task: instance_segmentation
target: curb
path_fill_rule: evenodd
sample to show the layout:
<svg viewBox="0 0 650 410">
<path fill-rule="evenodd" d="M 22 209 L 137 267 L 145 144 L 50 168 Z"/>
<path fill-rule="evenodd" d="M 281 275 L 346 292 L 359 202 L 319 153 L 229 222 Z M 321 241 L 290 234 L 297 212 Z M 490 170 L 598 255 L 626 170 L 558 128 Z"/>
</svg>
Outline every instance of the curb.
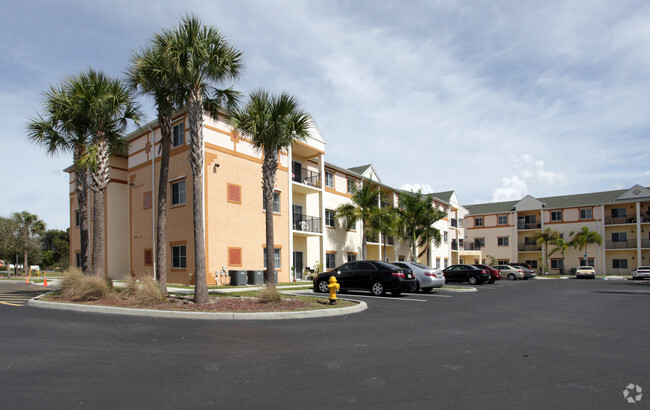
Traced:
<svg viewBox="0 0 650 410">
<path fill-rule="evenodd" d="M 434 287 L 433 292 L 439 291 L 446 292 L 456 292 L 460 293 L 467 292 L 477 292 L 477 288 L 472 287 L 462 288 L 448 288 L 442 287 L 440 288 L 435 288 Z"/>
<path fill-rule="evenodd" d="M 70 303 L 47 302 L 39 299 L 49 293 L 49 292 L 29 300 L 27 305 L 39 308 L 74 311 L 80 312 L 112 314 L 130 316 L 141 316 L 161 318 L 171 318 L 201 320 L 265 320 L 298 319 L 315 318 L 336 316 L 340 316 L 363 311 L 367 309 L 367 303 L 354 300 L 359 304 L 351 307 L 328 309 L 309 311 L 275 312 L 266 312 L 244 313 L 234 312 L 230 313 L 224 312 L 199 312 L 169 311 L 149 309 L 135 309 L 118 307 L 74 304 Z"/>
</svg>

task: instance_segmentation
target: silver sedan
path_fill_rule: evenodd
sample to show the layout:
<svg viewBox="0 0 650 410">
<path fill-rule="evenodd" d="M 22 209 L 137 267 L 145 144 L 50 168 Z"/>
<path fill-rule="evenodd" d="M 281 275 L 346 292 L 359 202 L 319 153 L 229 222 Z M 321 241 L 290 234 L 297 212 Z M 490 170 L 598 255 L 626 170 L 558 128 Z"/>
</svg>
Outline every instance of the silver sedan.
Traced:
<svg viewBox="0 0 650 410">
<path fill-rule="evenodd" d="M 404 269 L 411 269 L 415 275 L 416 279 L 416 283 L 412 292 L 417 292 L 421 289 L 423 292 L 428 293 L 433 289 L 442 287 L 446 282 L 443 272 L 438 269 L 431 268 L 416 262 L 402 261 L 390 262 L 390 263 Z"/>
</svg>

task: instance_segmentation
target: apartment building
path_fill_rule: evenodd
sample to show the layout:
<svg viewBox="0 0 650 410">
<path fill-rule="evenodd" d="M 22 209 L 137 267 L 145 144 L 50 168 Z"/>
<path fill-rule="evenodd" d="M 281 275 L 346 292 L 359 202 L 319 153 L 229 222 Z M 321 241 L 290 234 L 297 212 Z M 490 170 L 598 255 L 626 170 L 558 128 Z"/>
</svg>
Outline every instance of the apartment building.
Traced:
<svg viewBox="0 0 650 410">
<path fill-rule="evenodd" d="M 550 273 L 569 272 L 573 268 L 586 264 L 592 266 L 600 273 L 617 274 L 628 273 L 640 265 L 650 265 L 650 189 L 637 185 L 628 189 L 540 198 L 528 195 L 520 200 L 472 205 L 467 205 L 468 214 L 465 218 L 466 239 L 465 248 L 481 249 L 485 258 L 492 256 L 501 263 L 528 262 L 535 268 L 541 268 L 543 263 L 543 249 L 531 238 L 535 232 L 549 228 L 559 233 L 567 242 L 585 226 L 601 235 L 603 245 L 591 244 L 581 251 L 570 246 L 564 254 L 556 253 L 549 258 Z M 555 248 L 550 244 L 549 251 Z"/>
<path fill-rule="evenodd" d="M 287 152 L 280 153 L 273 207 L 275 239 L 275 265 L 279 282 L 303 277 L 305 271 L 320 265 L 321 269 L 331 268 L 361 257 L 362 231 L 360 222 L 349 229 L 333 216 L 337 207 L 350 201 L 353 186 L 369 183 L 385 193 L 378 206 L 397 205 L 400 191 L 382 183 L 372 164 L 349 169 L 325 162 L 326 140 L 313 122 L 306 141 L 294 142 Z M 234 270 L 265 270 L 265 212 L 261 184 L 262 153 L 255 149 L 251 141 L 240 135 L 223 119 L 215 120 L 206 115 L 204 119 L 204 212 L 207 284 L 229 284 L 230 278 L 228 272 Z M 110 181 L 106 194 L 106 273 L 119 280 L 138 274 L 153 275 L 155 268 L 155 232 L 160 162 L 160 129 L 154 121 L 127 136 L 129 151 L 125 157 L 113 156 L 110 161 Z M 167 243 L 168 282 L 193 284 L 196 273 L 193 262 L 192 181 L 189 160 L 187 113 L 181 112 L 173 121 L 173 145 L 170 156 L 168 184 Z M 443 266 L 458 261 L 463 249 L 454 249 L 463 237 L 462 228 L 458 223 L 467 212 L 459 203 L 452 190 L 434 197 L 434 204 L 449 215 L 435 226 L 444 233 L 444 240 L 440 247 L 430 247 L 420 255 L 419 261 L 430 266 Z M 391 237 L 376 234 L 367 236 L 367 258 L 381 260 L 407 259 L 408 245 Z M 79 218 L 73 168 L 66 169 L 70 176 L 71 263 L 79 266 Z M 93 223 L 91 210 L 89 223 Z"/>
</svg>

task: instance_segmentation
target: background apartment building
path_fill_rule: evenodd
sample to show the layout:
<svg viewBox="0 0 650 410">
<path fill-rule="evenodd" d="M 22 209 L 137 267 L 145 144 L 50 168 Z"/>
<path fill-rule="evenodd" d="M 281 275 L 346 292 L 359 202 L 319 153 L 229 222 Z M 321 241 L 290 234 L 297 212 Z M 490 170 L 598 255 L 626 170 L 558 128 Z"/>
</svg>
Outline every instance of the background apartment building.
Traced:
<svg viewBox="0 0 650 410">
<path fill-rule="evenodd" d="M 589 244 L 586 252 L 569 246 L 563 257 L 559 251 L 549 258 L 550 273 L 566 272 L 585 264 L 592 266 L 600 273 L 628 273 L 640 265 L 650 265 L 650 189 L 637 185 L 629 189 L 541 198 L 527 196 L 518 201 L 512 201 L 471 205 L 466 206 L 469 213 L 465 220 L 467 238 L 464 245 L 483 251 L 484 259 L 491 255 L 501 263 L 527 262 L 536 268 L 541 268 L 543 261 L 542 248 L 531 238 L 535 232 L 549 228 L 559 233 L 566 242 L 570 241 L 574 234 L 585 226 L 601 235 L 603 245 Z M 555 247 L 550 244 L 549 251 Z"/>
</svg>

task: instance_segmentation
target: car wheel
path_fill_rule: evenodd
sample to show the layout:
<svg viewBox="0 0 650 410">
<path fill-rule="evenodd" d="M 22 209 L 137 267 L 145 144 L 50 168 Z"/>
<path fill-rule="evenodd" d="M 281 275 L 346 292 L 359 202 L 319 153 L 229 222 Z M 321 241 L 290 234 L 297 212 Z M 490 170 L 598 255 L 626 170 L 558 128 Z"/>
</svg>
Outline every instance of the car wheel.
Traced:
<svg viewBox="0 0 650 410">
<path fill-rule="evenodd" d="M 490 279 L 488 282 L 488 284 L 492 284 L 495 283 L 496 280 L 494 279 Z"/>
<path fill-rule="evenodd" d="M 425 293 L 430 293 L 433 289 L 432 287 L 428 287 L 426 288 L 421 288 L 421 290 Z"/>
<path fill-rule="evenodd" d="M 516 278 L 515 274 L 511 273 L 509 274 L 508 275 L 508 279 L 511 280 L 515 280 Z"/>
<path fill-rule="evenodd" d="M 319 292 L 324 293 L 329 293 L 328 282 L 327 280 L 320 280 L 318 283 L 317 287 Z"/>
<path fill-rule="evenodd" d="M 468 279 L 468 283 L 471 285 L 476 285 L 478 283 L 478 279 L 474 276 L 470 276 Z"/>
<path fill-rule="evenodd" d="M 401 290 L 395 290 L 390 293 L 394 296 L 400 296 L 402 292 Z"/>
<path fill-rule="evenodd" d="M 371 293 L 376 296 L 381 296 L 385 295 L 386 291 L 383 285 L 379 282 L 373 282 L 371 286 Z"/>
<path fill-rule="evenodd" d="M 420 289 L 419 282 L 416 280 L 413 286 L 411 287 L 409 291 L 412 293 L 417 293 Z"/>
</svg>

